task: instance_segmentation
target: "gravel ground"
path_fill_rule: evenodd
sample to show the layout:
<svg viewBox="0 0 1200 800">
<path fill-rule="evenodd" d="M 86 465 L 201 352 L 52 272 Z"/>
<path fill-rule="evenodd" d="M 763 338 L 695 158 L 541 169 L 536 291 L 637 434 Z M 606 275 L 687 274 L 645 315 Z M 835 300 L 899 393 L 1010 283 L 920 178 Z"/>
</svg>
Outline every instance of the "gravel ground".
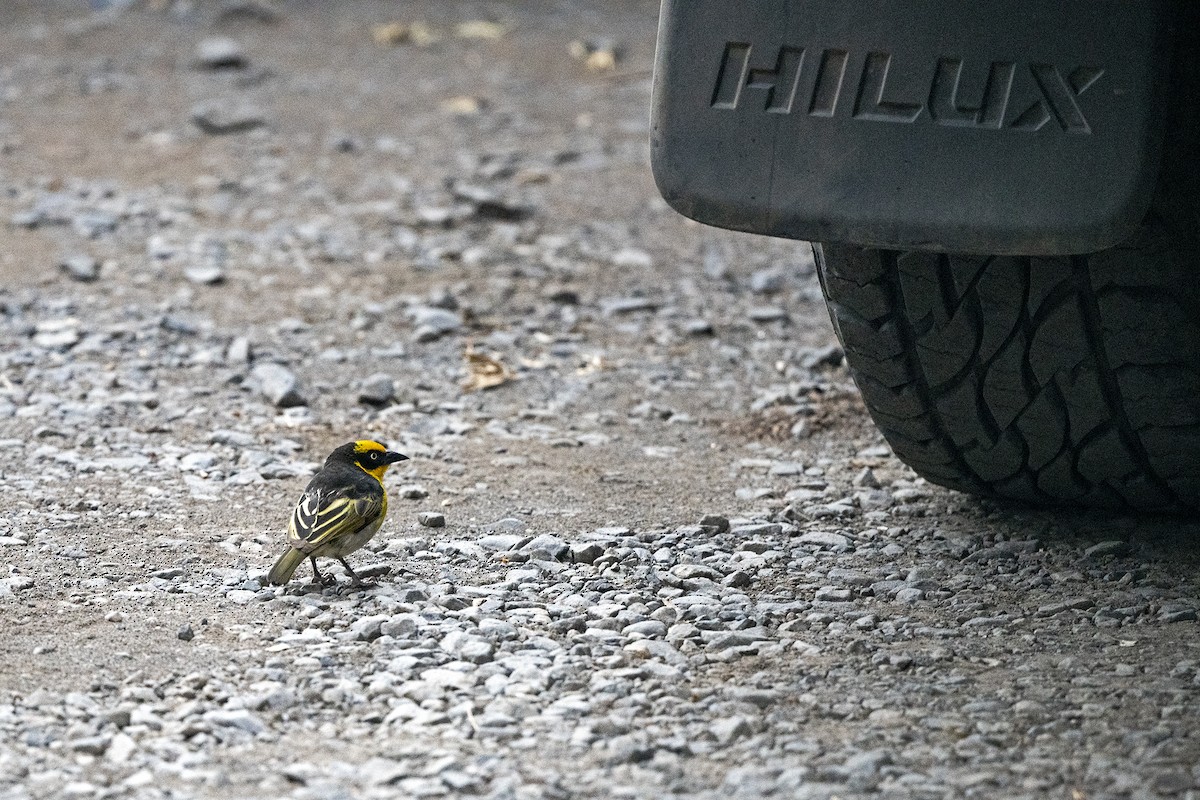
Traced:
<svg viewBox="0 0 1200 800">
<path fill-rule="evenodd" d="M 1200 528 L 1196 523 L 1032 512 L 984 503 L 926 484 L 895 460 L 864 414 L 827 321 L 808 245 L 722 233 L 681 220 L 658 199 L 649 176 L 647 122 L 656 7 L 652 2 L 536 0 L 519 3 L 151 3 L 90 13 L 78 3 L 6 3 L 0 11 L 0 367 L 0 654 L 0 799 L 253 797 L 714 798 L 1200 798 Z M 388 475 L 393 510 L 379 536 L 350 561 L 376 588 L 318 586 L 263 587 L 294 499 L 332 446 L 368 435 L 412 456 Z"/>
</svg>

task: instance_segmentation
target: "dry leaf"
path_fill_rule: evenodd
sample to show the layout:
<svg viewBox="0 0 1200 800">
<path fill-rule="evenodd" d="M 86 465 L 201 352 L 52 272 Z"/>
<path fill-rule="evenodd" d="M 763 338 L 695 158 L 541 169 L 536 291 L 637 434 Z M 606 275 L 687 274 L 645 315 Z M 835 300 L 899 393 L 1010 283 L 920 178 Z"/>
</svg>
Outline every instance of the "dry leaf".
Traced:
<svg viewBox="0 0 1200 800">
<path fill-rule="evenodd" d="M 485 20 L 470 20 L 457 24 L 455 32 L 459 38 L 498 40 L 508 33 L 508 27 L 502 24 Z"/>
<path fill-rule="evenodd" d="M 439 40 L 440 36 L 431 28 L 423 22 L 405 23 L 395 21 L 376 25 L 372 29 L 372 37 L 377 44 L 384 45 L 412 44 L 419 47 L 425 47 Z"/>
<path fill-rule="evenodd" d="M 515 379 L 516 375 L 496 357 L 482 354 L 475 351 L 469 344 L 463 354 L 469 376 L 462 386 L 464 392 L 472 392 L 494 388 Z"/>
<path fill-rule="evenodd" d="M 568 51 L 572 58 L 583 63 L 589 71 L 598 72 L 606 72 L 616 70 L 619 58 L 619 52 L 615 44 L 605 41 L 591 42 L 580 40 L 574 40 L 568 44 Z"/>
</svg>

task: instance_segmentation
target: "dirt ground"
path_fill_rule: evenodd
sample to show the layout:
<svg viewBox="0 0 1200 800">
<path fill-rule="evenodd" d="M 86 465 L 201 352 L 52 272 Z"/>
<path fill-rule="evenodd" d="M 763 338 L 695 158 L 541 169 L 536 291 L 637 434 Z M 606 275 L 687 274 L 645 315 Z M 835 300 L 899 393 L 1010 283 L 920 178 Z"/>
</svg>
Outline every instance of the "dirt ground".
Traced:
<svg viewBox="0 0 1200 800">
<path fill-rule="evenodd" d="M 807 245 L 718 231 L 681 219 L 658 198 L 649 170 L 649 101 L 657 4 L 645 1 L 164 3 L 95 11 L 80 3 L 6 2 L 0 10 L 0 468 L 0 797 L 428 796 L 547 797 L 1200 797 L 1200 527 L 1186 520 L 1118 518 L 1002 507 L 925 484 L 895 459 L 870 423 L 837 350 Z M 323 592 L 300 577 L 285 590 L 262 587 L 296 496 L 332 446 L 374 437 L 412 456 L 388 475 L 392 514 L 373 545 L 350 560 L 378 577 L 377 590 Z M 466 391 L 468 350 L 494 358 L 512 379 L 486 391 Z M 258 366 L 279 363 L 297 382 L 298 401 L 274 399 Z M 197 64 L 198 46 L 216 36 L 237 41 L 236 65 Z M 615 47 L 613 65 L 572 55 L 584 51 Z M 246 129 L 214 135 L 203 120 L 225 118 Z M 421 526 L 419 512 L 444 514 L 445 527 Z"/>
</svg>

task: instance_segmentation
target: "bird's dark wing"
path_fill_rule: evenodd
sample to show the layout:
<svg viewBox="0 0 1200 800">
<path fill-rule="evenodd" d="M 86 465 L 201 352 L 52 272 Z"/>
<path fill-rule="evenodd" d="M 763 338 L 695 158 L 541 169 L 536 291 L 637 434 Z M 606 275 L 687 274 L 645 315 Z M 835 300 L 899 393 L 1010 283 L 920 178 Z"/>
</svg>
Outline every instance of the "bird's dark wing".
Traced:
<svg viewBox="0 0 1200 800">
<path fill-rule="evenodd" d="M 311 552 L 325 544 L 344 535 L 354 534 L 378 518 L 383 511 L 384 503 L 382 493 L 364 493 L 356 487 L 342 487 L 334 489 L 310 487 L 300 499 L 289 522 L 289 540 L 292 546 L 304 552 Z"/>
</svg>

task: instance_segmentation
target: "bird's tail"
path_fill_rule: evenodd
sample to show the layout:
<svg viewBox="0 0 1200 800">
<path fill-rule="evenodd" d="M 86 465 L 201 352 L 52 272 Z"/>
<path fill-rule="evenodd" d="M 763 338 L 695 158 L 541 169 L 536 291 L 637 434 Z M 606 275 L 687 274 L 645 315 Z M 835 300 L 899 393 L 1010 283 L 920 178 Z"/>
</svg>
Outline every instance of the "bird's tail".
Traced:
<svg viewBox="0 0 1200 800">
<path fill-rule="evenodd" d="M 288 582 L 297 568 L 305 558 L 305 554 L 300 550 L 290 547 L 277 561 L 267 575 L 268 583 L 274 585 L 282 585 Z"/>
</svg>

